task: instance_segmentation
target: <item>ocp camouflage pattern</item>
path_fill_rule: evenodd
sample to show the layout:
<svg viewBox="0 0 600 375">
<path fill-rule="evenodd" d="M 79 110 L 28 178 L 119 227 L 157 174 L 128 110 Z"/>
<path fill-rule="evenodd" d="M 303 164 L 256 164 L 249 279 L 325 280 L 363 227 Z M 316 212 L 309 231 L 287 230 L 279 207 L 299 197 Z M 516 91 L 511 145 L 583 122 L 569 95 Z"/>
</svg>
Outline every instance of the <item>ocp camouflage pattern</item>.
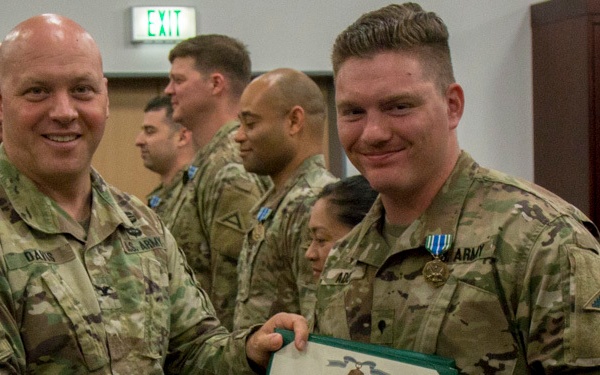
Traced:
<svg viewBox="0 0 600 375">
<path fill-rule="evenodd" d="M 250 373 L 245 354 L 246 331 L 231 335 L 220 325 L 207 295 L 197 287 L 192 274 L 173 238 L 154 213 L 139 200 L 108 185 L 92 170 L 92 212 L 88 233 L 52 200 L 39 192 L 33 183 L 23 175 L 7 160 L 4 150 L 0 145 L 0 372 L 14 374 L 28 373 L 45 374 L 227 374 Z"/>
<path fill-rule="evenodd" d="M 316 155 L 306 159 L 296 172 L 286 183 L 279 193 L 271 189 L 253 209 L 255 229 L 257 224 L 256 215 L 261 207 L 268 207 L 273 211 L 263 224 L 265 229 L 264 236 L 256 241 L 251 230 L 246 237 L 238 266 L 239 282 L 234 322 L 234 329 L 246 328 L 264 321 L 276 313 L 281 312 L 301 313 L 309 319 L 312 315 L 315 289 L 311 286 L 314 282 L 310 263 L 304 258 L 305 244 L 308 239 L 308 223 L 310 211 L 317 195 L 324 186 L 338 180 L 326 170 L 323 155 Z"/>
<path fill-rule="evenodd" d="M 600 260 L 597 228 L 577 209 L 551 193 L 530 183 L 479 166 L 463 151 L 453 172 L 424 214 L 412 223 L 392 245 L 388 245 L 382 233 L 385 211 L 379 198 L 365 219 L 330 253 L 317 290 L 316 333 L 454 358 L 461 374 L 528 374 L 555 373 L 564 371 L 600 373 L 600 347 L 597 342 L 600 323 Z M 442 286 L 436 287 L 425 281 L 422 272 L 425 264 L 434 259 L 424 246 L 428 235 L 450 234 L 454 236 L 453 245 L 442 259 L 449 268 L 450 276 Z"/>
<path fill-rule="evenodd" d="M 182 249 L 201 286 L 209 295 L 219 318 L 225 327 L 231 330 L 237 290 L 237 262 L 245 234 L 249 230 L 251 218 L 250 210 L 267 190 L 270 185 L 270 178 L 260 178 L 253 174 L 247 173 L 241 164 L 238 144 L 233 140 L 239 124 L 233 121 L 222 126 L 210 142 L 199 151 L 191 164 L 197 168 L 195 175 L 183 188 L 172 211 L 165 219 L 165 223 L 172 232 L 178 244 Z"/>
</svg>

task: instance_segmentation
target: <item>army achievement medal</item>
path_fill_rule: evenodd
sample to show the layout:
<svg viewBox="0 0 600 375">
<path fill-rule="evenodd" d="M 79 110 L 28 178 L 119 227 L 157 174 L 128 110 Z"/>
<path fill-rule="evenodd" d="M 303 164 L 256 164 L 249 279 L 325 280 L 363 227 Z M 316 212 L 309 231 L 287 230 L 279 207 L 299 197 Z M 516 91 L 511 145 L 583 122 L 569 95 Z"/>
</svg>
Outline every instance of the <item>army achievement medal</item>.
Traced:
<svg viewBox="0 0 600 375">
<path fill-rule="evenodd" d="M 261 207 L 257 215 L 257 220 L 258 222 L 254 228 L 252 232 L 252 239 L 257 242 L 263 239 L 265 231 L 264 224 L 266 220 L 270 215 L 272 211 L 270 208 L 265 207 Z"/>
<path fill-rule="evenodd" d="M 434 259 L 425 264 L 422 273 L 427 282 L 431 283 L 433 286 L 438 287 L 442 286 L 447 280 L 449 276 L 449 271 L 448 267 L 439 257 L 447 251 L 452 246 L 452 235 L 431 235 L 426 238 L 425 248 L 433 255 Z"/>
<path fill-rule="evenodd" d="M 264 226 L 262 223 L 258 223 L 254 228 L 252 232 L 252 239 L 256 242 L 257 242 L 263 239 L 264 235 Z"/>
<path fill-rule="evenodd" d="M 364 375 L 364 373 L 359 369 L 363 366 L 361 364 L 357 363 L 355 365 L 356 368 L 351 370 L 348 374 L 349 375 Z"/>
</svg>

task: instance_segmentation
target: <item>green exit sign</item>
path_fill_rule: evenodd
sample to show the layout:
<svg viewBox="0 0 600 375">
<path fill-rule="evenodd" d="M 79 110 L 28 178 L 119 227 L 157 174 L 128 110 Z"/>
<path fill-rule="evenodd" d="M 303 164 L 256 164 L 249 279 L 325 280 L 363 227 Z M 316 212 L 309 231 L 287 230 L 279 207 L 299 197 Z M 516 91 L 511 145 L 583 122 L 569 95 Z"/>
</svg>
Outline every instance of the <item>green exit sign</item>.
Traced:
<svg viewBox="0 0 600 375">
<path fill-rule="evenodd" d="M 195 8 L 191 7 L 158 7 L 132 7 L 132 41 L 136 43 L 144 43 L 169 42 L 174 43 L 191 37 L 196 36 L 196 19 Z"/>
</svg>

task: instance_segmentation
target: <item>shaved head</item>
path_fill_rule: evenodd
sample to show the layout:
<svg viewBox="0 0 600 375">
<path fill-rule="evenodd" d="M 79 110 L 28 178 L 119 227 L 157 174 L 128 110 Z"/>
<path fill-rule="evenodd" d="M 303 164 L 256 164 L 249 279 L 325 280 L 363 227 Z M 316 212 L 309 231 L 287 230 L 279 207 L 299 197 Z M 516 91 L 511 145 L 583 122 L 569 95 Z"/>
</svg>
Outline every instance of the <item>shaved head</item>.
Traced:
<svg viewBox="0 0 600 375">
<path fill-rule="evenodd" d="M 311 133 L 318 138 L 322 137 L 326 115 L 326 106 L 323 95 L 318 86 L 311 78 L 304 73 L 290 68 L 280 68 L 268 72 L 256 78 L 250 85 L 259 85 L 265 88 L 264 95 L 273 105 L 273 109 L 277 108 L 285 113 L 295 106 L 299 106 L 303 108 L 306 116 L 306 121 Z"/>
<path fill-rule="evenodd" d="M 43 58 L 40 52 L 46 50 L 51 50 L 58 47 L 62 49 L 68 48 L 70 53 L 86 53 L 96 57 L 101 72 L 102 70 L 102 61 L 99 49 L 90 34 L 76 22 L 63 16 L 54 14 L 43 14 L 28 19 L 20 23 L 10 31 L 0 45 L 0 80 L 4 79 L 5 75 L 17 66 L 23 59 L 34 58 Z"/>
<path fill-rule="evenodd" d="M 93 38 L 77 23 L 63 16 L 51 14 L 44 14 L 29 18 L 13 28 L 0 45 L 0 110 L 2 114 L 2 135 L 4 148 L 9 159 L 21 172 L 34 181 L 39 188 L 48 194 L 51 188 L 60 193 L 69 180 L 79 189 L 89 189 L 89 173 L 92 157 L 102 137 L 109 112 L 107 82 L 104 76 L 100 52 Z"/>
</svg>

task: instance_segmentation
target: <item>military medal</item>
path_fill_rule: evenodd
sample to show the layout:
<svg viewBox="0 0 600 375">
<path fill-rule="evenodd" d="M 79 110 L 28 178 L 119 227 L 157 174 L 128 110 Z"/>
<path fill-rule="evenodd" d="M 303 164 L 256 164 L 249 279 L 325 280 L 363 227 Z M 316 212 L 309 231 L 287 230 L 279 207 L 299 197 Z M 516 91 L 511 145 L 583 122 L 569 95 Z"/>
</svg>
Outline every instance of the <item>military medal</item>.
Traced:
<svg viewBox="0 0 600 375">
<path fill-rule="evenodd" d="M 254 228 L 252 232 L 252 239 L 256 242 L 257 242 L 264 238 L 264 224 L 260 223 L 258 223 Z"/>
<path fill-rule="evenodd" d="M 148 203 L 148 206 L 151 208 L 155 208 L 160 204 L 161 200 L 157 195 L 153 195 L 150 199 Z"/>
<path fill-rule="evenodd" d="M 252 231 L 252 239 L 257 242 L 263 239 L 265 231 L 264 223 L 270 215 L 272 211 L 270 208 L 265 207 L 261 207 L 257 215 L 257 219 L 258 223 L 255 226 Z"/>
<path fill-rule="evenodd" d="M 360 369 L 362 366 L 362 364 L 358 363 L 355 364 L 355 369 L 353 369 L 347 374 L 350 375 L 364 375 L 364 374 Z"/>
<path fill-rule="evenodd" d="M 434 259 L 426 263 L 423 269 L 422 273 L 427 282 L 431 283 L 433 286 L 438 287 L 443 285 L 447 280 L 449 276 L 449 271 L 448 267 L 440 258 L 452 245 L 452 235 L 449 234 L 445 235 L 431 235 L 426 238 L 425 246 L 429 252 L 433 255 Z"/>
</svg>

